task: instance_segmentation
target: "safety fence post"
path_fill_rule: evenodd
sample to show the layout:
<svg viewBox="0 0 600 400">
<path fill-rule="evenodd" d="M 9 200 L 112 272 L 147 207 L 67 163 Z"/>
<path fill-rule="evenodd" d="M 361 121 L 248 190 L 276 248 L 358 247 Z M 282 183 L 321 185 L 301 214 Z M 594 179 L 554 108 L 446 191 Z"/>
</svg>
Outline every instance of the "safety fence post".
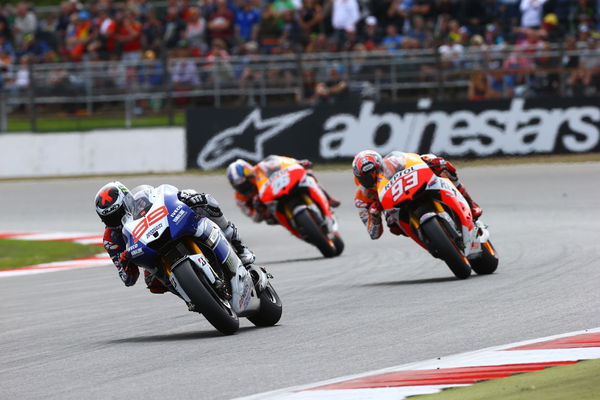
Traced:
<svg viewBox="0 0 600 400">
<path fill-rule="evenodd" d="M 6 132 L 8 131 L 7 122 L 7 113 L 6 98 L 5 93 L 2 82 L 0 82 L 0 132 Z"/>
<path fill-rule="evenodd" d="M 172 79 L 171 78 L 169 63 L 169 59 L 166 46 L 163 45 L 161 51 L 161 55 L 163 74 L 163 86 L 166 109 L 168 117 L 168 125 L 173 127 L 174 123 L 173 93 Z"/>
<path fill-rule="evenodd" d="M 32 60 L 30 60 L 27 65 L 28 69 L 28 110 L 30 123 L 30 127 L 32 132 L 37 132 L 37 121 L 35 99 L 35 72 L 34 64 Z"/>
</svg>

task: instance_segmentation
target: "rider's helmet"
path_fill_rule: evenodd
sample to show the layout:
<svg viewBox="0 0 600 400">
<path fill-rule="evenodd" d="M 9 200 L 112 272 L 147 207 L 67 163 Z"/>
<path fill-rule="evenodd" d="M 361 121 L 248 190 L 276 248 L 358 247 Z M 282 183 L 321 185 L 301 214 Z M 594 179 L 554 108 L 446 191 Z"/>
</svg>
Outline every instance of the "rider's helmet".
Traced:
<svg viewBox="0 0 600 400">
<path fill-rule="evenodd" d="M 106 226 L 111 227 L 117 227 L 121 225 L 121 220 L 125 213 L 124 198 L 130 192 L 123 184 L 117 181 L 106 183 L 95 196 L 95 204 L 97 213 Z"/>
<path fill-rule="evenodd" d="M 241 159 L 237 159 L 228 166 L 226 174 L 227 174 L 227 178 L 233 188 L 242 195 L 251 195 L 256 189 L 254 181 L 254 170 L 251 164 Z"/>
<path fill-rule="evenodd" d="M 360 184 L 366 188 L 371 188 L 376 184 L 378 175 L 383 163 L 381 155 L 373 150 L 364 150 L 357 154 L 354 159 L 352 165 L 354 175 Z"/>
</svg>

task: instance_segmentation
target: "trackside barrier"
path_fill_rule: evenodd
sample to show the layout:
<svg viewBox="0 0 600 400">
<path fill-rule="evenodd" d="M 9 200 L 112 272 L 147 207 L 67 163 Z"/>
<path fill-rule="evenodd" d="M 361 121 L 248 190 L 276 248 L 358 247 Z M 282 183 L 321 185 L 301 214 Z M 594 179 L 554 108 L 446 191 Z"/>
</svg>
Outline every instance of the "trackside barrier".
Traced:
<svg viewBox="0 0 600 400">
<path fill-rule="evenodd" d="M 271 108 L 191 109 L 187 111 L 187 168 L 212 169 L 222 167 L 239 157 L 255 163 L 270 154 L 283 154 L 298 158 L 307 158 L 319 162 L 345 162 L 363 149 L 372 149 L 384 154 L 394 150 L 421 153 L 434 153 L 451 157 L 478 157 L 514 155 L 593 152 L 600 152 L 600 102 L 598 98 L 561 98 L 550 97 L 530 99 L 516 98 L 508 100 L 437 102 L 426 99 L 415 103 L 378 103 L 371 101 L 310 107 L 304 106 Z"/>
<path fill-rule="evenodd" d="M 185 170 L 185 134 L 183 128 L 145 128 L 143 129 L 111 130 L 94 131 L 82 133 L 64 133 L 42 134 L 25 133 L 0 135 L 0 178 L 67 176 L 110 174 L 180 172 Z"/>
</svg>

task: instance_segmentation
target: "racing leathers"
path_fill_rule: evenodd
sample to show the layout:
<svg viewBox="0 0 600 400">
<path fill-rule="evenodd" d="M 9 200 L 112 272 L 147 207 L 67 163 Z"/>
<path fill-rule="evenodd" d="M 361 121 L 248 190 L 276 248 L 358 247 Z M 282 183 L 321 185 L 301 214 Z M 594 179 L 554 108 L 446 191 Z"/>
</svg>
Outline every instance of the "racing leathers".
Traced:
<svg viewBox="0 0 600 400">
<path fill-rule="evenodd" d="M 244 245 L 234 224 L 226 219 L 215 198 L 209 194 L 198 193 L 194 190 L 189 190 L 178 191 L 178 198 L 195 212 L 200 215 L 209 219 L 217 225 L 223 232 L 225 236 L 240 259 L 245 266 L 252 264 L 255 260 L 254 254 Z M 122 232 L 122 226 L 111 227 L 106 226 L 104 231 L 103 242 L 104 247 L 117 269 L 120 278 L 126 286 L 131 286 L 135 284 L 139 276 L 139 267 L 126 258 L 126 242 Z M 144 274 L 145 282 L 151 293 L 165 293 L 168 289 L 154 276 L 148 270 L 144 270 Z"/>
<path fill-rule="evenodd" d="M 374 240 L 379 238 L 383 234 L 382 217 L 382 213 L 386 220 L 386 224 L 392 233 L 398 235 L 404 235 L 404 232 L 395 220 L 394 216 L 384 212 L 379 199 L 376 186 L 371 188 L 367 188 L 359 184 L 358 180 L 355 177 L 355 182 L 357 186 L 354 201 L 355 207 L 359 209 L 359 217 L 365 225 L 370 236 Z M 456 169 L 451 162 L 433 154 L 420 155 L 421 158 L 437 176 L 447 178 L 453 182 L 456 187 L 470 205 L 472 214 L 475 220 L 481 216 L 482 211 L 478 204 L 474 202 L 464 186 L 459 182 Z"/>
</svg>

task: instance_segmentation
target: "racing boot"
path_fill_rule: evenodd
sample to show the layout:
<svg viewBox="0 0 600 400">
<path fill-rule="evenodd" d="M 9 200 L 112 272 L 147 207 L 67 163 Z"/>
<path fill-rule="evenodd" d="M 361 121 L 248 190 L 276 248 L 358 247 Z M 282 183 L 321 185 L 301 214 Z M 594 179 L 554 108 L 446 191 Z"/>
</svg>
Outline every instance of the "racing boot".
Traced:
<svg viewBox="0 0 600 400">
<path fill-rule="evenodd" d="M 335 208 L 339 207 L 341 204 L 341 202 L 337 199 L 329 194 L 320 184 L 319 187 L 324 194 L 327 199 L 329 203 L 330 207 Z"/>
<path fill-rule="evenodd" d="M 474 201 L 472 199 L 465 187 L 461 184 L 457 184 L 457 188 L 459 191 L 461 193 L 468 203 L 471 209 L 473 220 L 476 221 L 482 214 L 482 210 L 480 206 Z"/>
<path fill-rule="evenodd" d="M 158 294 L 162 294 L 168 291 L 169 291 L 168 288 L 164 286 L 162 282 L 156 278 L 152 273 L 147 270 L 144 270 L 144 277 L 147 287 L 151 293 Z"/>
<path fill-rule="evenodd" d="M 330 207 L 335 208 L 339 207 L 342 203 L 337 199 L 329 194 L 319 182 L 316 177 L 311 173 L 313 172 L 309 172 L 309 176 L 313 178 L 315 182 L 328 200 Z M 300 164 L 307 168 L 303 162 L 307 162 L 311 166 L 307 167 L 309 168 L 313 165 L 307 160 L 302 160 L 301 159 Z"/>
<path fill-rule="evenodd" d="M 237 229 L 233 223 L 229 222 L 224 232 L 225 236 L 228 240 L 232 246 L 237 255 L 240 259 L 244 266 L 247 267 L 254 263 L 256 257 L 253 252 L 249 250 L 247 246 L 243 242 L 239 234 Z"/>
<path fill-rule="evenodd" d="M 385 215 L 386 219 L 386 223 L 391 233 L 395 235 L 402 235 L 406 236 L 406 235 L 397 221 L 398 216 L 396 212 L 386 212 Z"/>
</svg>

